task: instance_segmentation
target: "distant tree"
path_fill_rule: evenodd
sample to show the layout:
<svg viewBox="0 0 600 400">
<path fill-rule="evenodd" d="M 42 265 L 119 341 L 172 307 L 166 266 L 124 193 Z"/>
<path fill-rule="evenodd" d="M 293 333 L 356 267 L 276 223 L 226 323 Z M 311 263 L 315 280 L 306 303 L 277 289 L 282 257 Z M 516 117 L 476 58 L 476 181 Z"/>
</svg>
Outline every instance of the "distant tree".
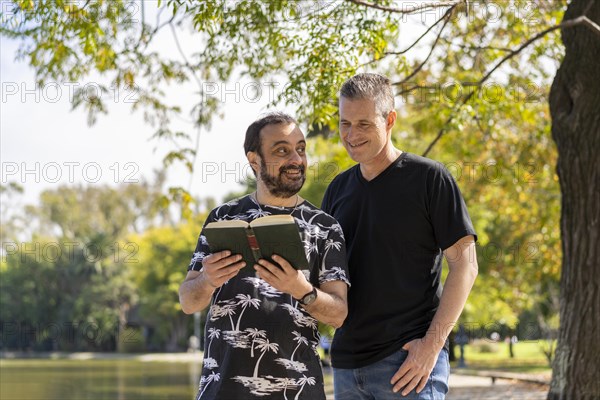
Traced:
<svg viewBox="0 0 600 400">
<path fill-rule="evenodd" d="M 129 241 L 136 244 L 139 250 L 135 256 L 135 261 L 128 262 L 127 267 L 131 272 L 139 298 L 139 313 L 145 324 L 152 328 L 154 335 L 150 344 L 171 351 L 179 351 L 187 347 L 189 319 L 181 310 L 178 294 L 179 286 L 184 279 L 198 238 L 199 230 L 202 225 L 203 220 L 195 220 L 194 222 L 175 226 L 159 227 L 150 229 L 142 234 L 129 237 Z"/>
<path fill-rule="evenodd" d="M 138 238 L 151 234 L 157 225 L 177 226 L 173 215 L 179 205 L 168 203 L 165 208 L 161 207 L 163 178 L 160 173 L 152 184 L 145 181 L 117 186 L 64 186 L 42 192 L 38 206 L 26 206 L 26 213 L 13 209 L 12 219 L 26 221 L 34 233 L 29 237 L 3 236 L 0 293 L 0 319 L 6 348 L 74 351 L 83 350 L 127 350 L 132 341 L 140 340 L 130 328 L 131 316 L 141 313 L 143 318 L 134 322 L 139 325 L 147 324 L 167 336 L 157 341 L 156 346 L 176 348 L 181 335 L 168 336 L 173 329 L 184 330 L 167 317 L 179 315 L 177 297 L 172 291 L 176 280 L 182 279 L 193 250 L 203 214 L 196 214 L 187 232 L 196 231 L 183 240 L 185 235 L 157 237 L 150 244 Z M 155 246 L 157 252 L 178 239 L 173 248 L 184 245 L 179 254 L 179 262 L 163 266 L 177 272 L 169 281 L 150 279 L 162 264 L 150 261 L 143 264 L 139 259 Z M 161 303 L 163 296 L 171 313 L 161 314 L 161 318 L 156 318 L 155 311 L 165 309 Z M 148 280 L 139 280 L 140 267 L 148 274 Z M 161 254 L 157 258 L 168 260 L 169 256 Z M 147 304 L 150 300 L 154 301 L 148 310 Z M 137 348 L 144 343 L 136 342 Z"/>
<path fill-rule="evenodd" d="M 0 216 L 2 223 L 0 230 L 0 235 L 3 241 L 8 240 L 17 240 L 20 232 L 24 229 L 25 223 L 20 212 L 20 198 L 24 191 L 23 186 L 15 182 L 8 182 L 5 184 L 0 185 L 0 199 L 2 206 L 0 212 Z"/>
</svg>

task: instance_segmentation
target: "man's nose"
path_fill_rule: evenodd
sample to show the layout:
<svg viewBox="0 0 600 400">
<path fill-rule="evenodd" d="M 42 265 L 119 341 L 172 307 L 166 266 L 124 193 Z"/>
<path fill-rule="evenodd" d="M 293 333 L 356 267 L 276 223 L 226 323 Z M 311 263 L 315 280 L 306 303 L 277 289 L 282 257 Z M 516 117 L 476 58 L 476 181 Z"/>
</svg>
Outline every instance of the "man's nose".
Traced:
<svg viewBox="0 0 600 400">
<path fill-rule="evenodd" d="M 293 150 L 291 155 L 290 158 L 290 163 L 296 164 L 298 165 L 302 164 L 303 160 L 302 157 L 297 151 Z"/>
<path fill-rule="evenodd" d="M 346 140 L 349 140 L 354 137 L 353 136 L 354 130 L 352 126 L 347 126 L 349 127 L 346 127 L 344 131 L 345 131 L 345 135 L 344 135 Z"/>
</svg>

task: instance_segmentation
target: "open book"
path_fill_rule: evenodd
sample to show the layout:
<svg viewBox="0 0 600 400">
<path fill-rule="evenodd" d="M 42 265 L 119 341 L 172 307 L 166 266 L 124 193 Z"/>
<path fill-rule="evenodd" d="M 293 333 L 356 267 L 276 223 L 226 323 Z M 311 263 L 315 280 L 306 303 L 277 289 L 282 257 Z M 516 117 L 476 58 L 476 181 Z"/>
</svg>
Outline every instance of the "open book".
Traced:
<svg viewBox="0 0 600 400">
<path fill-rule="evenodd" d="M 258 218 L 249 223 L 241 220 L 230 220 L 207 223 L 203 231 L 212 253 L 229 249 L 233 254 L 241 254 L 246 264 L 246 268 L 252 269 L 259 259 L 263 258 L 277 265 L 271 258 L 274 253 L 286 259 L 295 269 L 302 270 L 309 269 L 308 263 L 298 227 L 292 215 L 271 215 Z"/>
</svg>

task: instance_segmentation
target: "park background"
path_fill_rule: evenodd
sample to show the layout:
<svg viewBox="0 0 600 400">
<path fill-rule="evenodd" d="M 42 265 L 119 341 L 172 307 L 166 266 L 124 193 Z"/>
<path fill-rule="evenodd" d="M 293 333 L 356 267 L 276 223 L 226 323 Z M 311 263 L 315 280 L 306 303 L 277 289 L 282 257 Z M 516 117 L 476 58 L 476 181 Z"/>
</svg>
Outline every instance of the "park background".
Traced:
<svg viewBox="0 0 600 400">
<path fill-rule="evenodd" d="M 206 215 L 218 203 L 252 191 L 254 182 L 242 150 L 244 130 L 262 112 L 276 108 L 296 115 L 308 137 L 308 179 L 300 194 L 317 206 L 334 175 L 353 165 L 337 138 L 336 90 L 342 82 L 357 72 L 370 71 L 388 74 L 394 82 L 399 118 L 392 136 L 398 148 L 443 162 L 460 185 L 479 237 L 477 248 L 479 275 L 460 320 L 468 341 L 466 358 L 468 368 L 540 373 L 549 379 L 559 331 L 561 262 L 561 190 L 556 169 L 558 155 L 548 102 L 550 88 L 565 55 L 559 29 L 569 2 L 491 1 L 410 2 L 314 1 L 294 2 L 2 1 L 2 111 L 2 251 L 0 291 L 0 344 L 4 357 L 81 352 L 128 353 L 187 352 L 192 334 L 202 338 L 204 314 L 193 317 L 182 314 L 177 295 Z"/>
</svg>

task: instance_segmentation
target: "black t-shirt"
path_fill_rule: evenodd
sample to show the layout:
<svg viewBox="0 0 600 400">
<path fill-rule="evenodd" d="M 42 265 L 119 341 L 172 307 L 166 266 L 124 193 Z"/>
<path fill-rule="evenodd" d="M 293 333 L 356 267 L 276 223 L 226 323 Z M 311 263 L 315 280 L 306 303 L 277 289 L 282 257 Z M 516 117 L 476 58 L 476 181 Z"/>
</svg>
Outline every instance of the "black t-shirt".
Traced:
<svg viewBox="0 0 600 400">
<path fill-rule="evenodd" d="M 225 400 L 234 399 L 275 399 L 290 398 L 313 400 L 324 400 L 325 396 L 322 372 L 317 349 L 319 341 L 318 322 L 308 313 L 288 294 L 279 291 L 257 276 L 252 269 L 245 269 L 228 281 L 213 294 L 205 328 L 205 347 L 202 374 L 197 399 Z M 213 210 L 206 221 L 237 220 L 251 221 L 263 215 L 289 214 L 293 216 L 301 231 L 310 269 L 302 271 L 314 286 L 318 287 L 325 282 L 338 281 L 348 283 L 344 242 L 341 227 L 333 218 L 306 201 L 293 208 L 258 205 L 250 195 L 229 202 Z M 206 237 L 201 233 L 188 269 L 199 271 L 202 267 L 202 261 L 210 252 Z"/>
<path fill-rule="evenodd" d="M 476 236 L 465 204 L 457 184 L 442 164 L 425 158 L 404 152 L 387 168 L 371 181 L 364 180 L 358 164 L 336 177 L 326 191 L 322 205 L 323 210 L 334 217 L 342 226 L 346 242 L 351 287 L 348 292 L 349 314 L 342 327 L 337 330 L 332 345 L 332 363 L 336 368 L 359 368 L 376 362 L 392 354 L 412 339 L 424 337 L 438 307 L 442 290 L 440 283 L 443 251 L 467 235 Z"/>
</svg>

